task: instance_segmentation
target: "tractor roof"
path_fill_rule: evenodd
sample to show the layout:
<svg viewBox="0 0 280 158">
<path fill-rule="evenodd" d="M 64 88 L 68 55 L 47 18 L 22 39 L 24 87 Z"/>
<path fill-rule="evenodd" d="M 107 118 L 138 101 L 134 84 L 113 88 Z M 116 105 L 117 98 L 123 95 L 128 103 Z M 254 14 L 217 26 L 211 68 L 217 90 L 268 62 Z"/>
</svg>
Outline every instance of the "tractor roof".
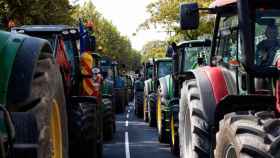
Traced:
<svg viewBox="0 0 280 158">
<path fill-rule="evenodd" d="M 69 31 L 64 33 L 78 34 L 78 29 L 74 27 L 66 25 L 24 25 L 20 27 L 16 27 L 12 28 L 12 31 L 15 31 L 21 33 L 33 33 L 37 32 L 44 33 L 63 33 L 65 31 Z"/>
<path fill-rule="evenodd" d="M 171 62 L 172 60 L 172 58 L 166 57 L 165 58 L 161 58 L 155 59 L 155 62 Z"/>
<path fill-rule="evenodd" d="M 210 4 L 210 8 L 222 7 L 227 5 L 232 4 L 237 2 L 237 0 L 216 0 Z"/>
<path fill-rule="evenodd" d="M 177 46 L 178 48 L 193 47 L 210 47 L 211 45 L 211 41 L 207 39 L 203 40 L 196 40 L 184 41 L 178 44 Z"/>
</svg>

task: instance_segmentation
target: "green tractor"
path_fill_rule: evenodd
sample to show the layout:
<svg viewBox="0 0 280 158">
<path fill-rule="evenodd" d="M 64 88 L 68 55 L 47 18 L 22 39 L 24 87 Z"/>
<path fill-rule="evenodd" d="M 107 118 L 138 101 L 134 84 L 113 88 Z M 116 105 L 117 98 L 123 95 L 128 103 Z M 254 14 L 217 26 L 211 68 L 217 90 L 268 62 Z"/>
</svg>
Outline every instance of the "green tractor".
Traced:
<svg viewBox="0 0 280 158">
<path fill-rule="evenodd" d="M 100 60 L 101 66 L 100 64 L 101 71 L 102 77 L 103 75 L 102 94 L 104 111 L 103 114 L 103 130 L 104 140 L 111 140 L 113 139 L 113 135 L 116 130 L 116 125 L 115 110 L 116 105 L 115 104 L 115 98 L 113 92 L 114 89 L 113 74 L 112 60 L 108 57 L 102 56 Z"/>
<path fill-rule="evenodd" d="M 144 117 L 143 113 L 144 114 L 143 110 L 144 108 L 144 78 L 145 78 L 143 74 L 140 73 L 142 72 L 138 70 L 136 75 L 137 75 L 133 84 L 134 90 L 133 88 L 134 104 L 135 111 L 134 109 L 135 114 L 138 118 L 142 118 Z M 148 69 L 145 69 L 143 66 L 143 70 L 146 70 Z M 148 74 L 146 73 L 145 73 L 146 75 Z"/>
<path fill-rule="evenodd" d="M 15 157 L 21 157 L 42 158 L 48 157 L 53 158 L 68 158 L 68 133 L 66 104 L 65 99 L 61 74 L 59 72 L 59 68 L 52 55 L 52 48 L 48 41 L 30 36 L 0 31 L 0 81 L 1 127 L 0 158 Z"/>
<path fill-rule="evenodd" d="M 187 71 L 203 66 L 207 64 L 209 60 L 207 57 L 209 48 L 211 44 L 211 40 L 194 40 L 190 41 L 186 41 L 182 42 L 177 45 L 174 43 L 168 47 L 166 55 L 173 58 L 173 67 L 172 74 L 167 75 L 159 79 L 160 85 L 158 90 L 157 111 L 157 124 L 159 136 L 161 142 L 168 142 L 170 145 L 172 153 L 178 156 L 179 154 L 179 139 L 178 130 L 179 122 L 178 117 L 179 109 L 180 89 L 182 88 L 182 84 L 185 80 L 185 75 Z"/>
<path fill-rule="evenodd" d="M 160 85 L 160 79 L 165 76 L 172 73 L 172 58 L 160 58 L 158 59 L 153 59 L 152 63 L 153 63 L 151 67 L 148 67 L 149 70 L 146 72 L 151 73 L 148 71 L 151 71 L 152 77 L 151 75 L 152 78 L 145 80 L 144 95 L 145 99 L 144 100 L 144 120 L 148 122 L 150 127 L 156 127 L 157 121 L 157 116 L 156 112 L 157 104 L 157 91 Z"/>
<path fill-rule="evenodd" d="M 82 65 L 81 54 L 79 52 L 77 44 L 80 39 L 81 35 L 78 29 L 69 26 L 61 25 L 33 25 L 25 26 L 14 28 L 11 31 L 19 33 L 26 34 L 46 39 L 50 42 L 53 52 L 53 56 L 58 64 L 62 78 L 65 96 L 63 96 L 66 100 L 66 104 L 67 114 L 62 117 L 68 121 L 69 130 L 63 128 L 63 132 L 62 134 L 64 137 L 64 133 L 69 133 L 69 149 L 70 157 L 77 157 L 77 155 L 87 157 L 101 157 L 103 149 L 102 115 L 102 110 L 100 105 L 102 100 L 99 96 L 84 94 L 84 84 L 85 80 L 91 81 L 91 76 L 82 75 Z M 94 37 L 92 41 L 89 45 L 95 46 Z M 94 60 L 97 60 L 95 56 L 93 56 Z M 93 70 L 87 70 L 91 72 Z M 95 83 L 96 85 L 100 83 Z"/>
<path fill-rule="evenodd" d="M 113 78 L 113 94 L 115 103 L 116 113 L 121 113 L 125 112 L 125 111 L 127 104 L 127 94 L 126 85 L 125 81 L 120 72 L 120 67 L 121 65 L 117 63 L 119 62 L 114 61 L 112 62 Z"/>
</svg>

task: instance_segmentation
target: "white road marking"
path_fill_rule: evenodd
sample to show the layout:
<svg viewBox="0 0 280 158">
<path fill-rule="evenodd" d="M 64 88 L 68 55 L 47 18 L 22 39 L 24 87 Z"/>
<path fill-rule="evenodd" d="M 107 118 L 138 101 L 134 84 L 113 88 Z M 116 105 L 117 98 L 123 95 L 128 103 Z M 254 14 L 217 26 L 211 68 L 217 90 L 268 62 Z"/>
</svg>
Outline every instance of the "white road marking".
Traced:
<svg viewBox="0 0 280 158">
<path fill-rule="evenodd" d="M 130 110 L 128 110 L 128 113 L 130 113 Z"/>
<path fill-rule="evenodd" d="M 127 119 L 129 118 L 129 114 L 126 115 Z"/>
<path fill-rule="evenodd" d="M 124 122 L 126 123 L 125 126 L 128 127 L 128 121 Z"/>
<path fill-rule="evenodd" d="M 126 158 L 130 158 L 130 154 L 129 145 L 129 141 L 128 132 L 125 132 L 125 150 Z"/>
</svg>

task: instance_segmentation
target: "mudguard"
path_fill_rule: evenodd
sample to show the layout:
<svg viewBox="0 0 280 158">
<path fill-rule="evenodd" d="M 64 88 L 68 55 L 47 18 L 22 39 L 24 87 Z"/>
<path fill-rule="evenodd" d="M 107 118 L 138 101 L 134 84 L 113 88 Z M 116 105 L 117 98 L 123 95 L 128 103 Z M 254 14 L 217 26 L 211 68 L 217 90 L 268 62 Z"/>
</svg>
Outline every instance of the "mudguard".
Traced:
<svg viewBox="0 0 280 158">
<path fill-rule="evenodd" d="M 18 51 L 24 40 L 27 36 L 19 35 L 18 35 L 14 33 L 10 33 L 2 31 L 0 31 L 0 78 L 0 104 L 6 104 L 7 95 L 8 87 L 9 82 L 12 71 L 15 58 Z"/>
<path fill-rule="evenodd" d="M 146 94 L 144 95 L 147 95 L 151 93 L 152 89 L 152 79 L 147 79 L 149 80 L 145 80 L 144 83 L 144 90 Z"/>
<path fill-rule="evenodd" d="M 203 115 L 210 125 L 214 125 L 215 123 L 215 114 L 217 106 L 222 99 L 227 96 L 230 95 L 236 94 L 235 83 L 235 79 L 232 74 L 227 70 L 221 67 L 212 67 L 206 66 L 189 71 L 187 75 L 188 76 L 187 80 L 192 79 L 196 79 L 199 90 L 200 90 L 201 100 L 204 109 L 203 111 Z"/>
<path fill-rule="evenodd" d="M 18 51 L 14 61 L 13 67 L 10 78 L 9 83 L 7 94 L 7 103 L 8 105 L 13 104 L 17 104 L 17 103 L 25 101 L 30 95 L 31 91 L 31 83 L 33 79 L 36 66 L 40 53 L 45 52 L 43 53 L 47 53 L 49 52 L 51 56 L 52 50 L 50 44 L 45 40 L 37 38 L 31 37 L 27 37 L 23 42 L 21 46 Z"/>
</svg>

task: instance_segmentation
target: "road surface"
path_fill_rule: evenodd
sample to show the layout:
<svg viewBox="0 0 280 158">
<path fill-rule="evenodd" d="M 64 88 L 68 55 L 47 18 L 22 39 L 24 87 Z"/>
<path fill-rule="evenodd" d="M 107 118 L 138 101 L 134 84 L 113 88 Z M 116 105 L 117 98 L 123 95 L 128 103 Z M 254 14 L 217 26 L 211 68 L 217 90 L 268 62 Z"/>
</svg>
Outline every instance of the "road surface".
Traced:
<svg viewBox="0 0 280 158">
<path fill-rule="evenodd" d="M 103 157 L 106 158 L 176 158 L 170 151 L 169 145 L 165 144 L 158 143 L 158 135 L 156 129 L 150 127 L 141 119 L 137 118 L 134 114 L 134 110 L 131 104 L 127 109 L 125 113 L 117 115 L 117 129 L 113 141 L 105 142 L 104 147 L 104 153 Z"/>
</svg>

